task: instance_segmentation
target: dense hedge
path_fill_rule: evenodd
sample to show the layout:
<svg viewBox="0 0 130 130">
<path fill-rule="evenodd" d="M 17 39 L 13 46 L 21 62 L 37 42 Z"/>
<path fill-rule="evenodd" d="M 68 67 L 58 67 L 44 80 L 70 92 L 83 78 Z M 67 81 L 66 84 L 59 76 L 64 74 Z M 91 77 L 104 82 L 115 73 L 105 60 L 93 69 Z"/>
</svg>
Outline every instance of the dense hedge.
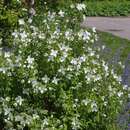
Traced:
<svg viewBox="0 0 130 130">
<path fill-rule="evenodd" d="M 130 13 L 130 1 L 121 1 L 117 0 L 113 1 L 89 1 L 86 0 L 85 3 L 87 5 L 86 14 L 88 16 L 128 16 Z"/>
<path fill-rule="evenodd" d="M 65 7 L 64 8 L 68 5 L 73 2 L 81 2 L 85 3 L 87 7 L 86 10 L 86 15 L 89 16 L 128 16 L 130 13 L 130 0 L 54 0 L 56 1 L 52 0 L 39 0 L 39 2 L 37 2 L 38 7 L 40 4 L 40 8 L 43 7 L 43 3 L 45 2 L 47 3 L 47 7 L 52 10 L 57 10 L 61 8 L 61 7 Z"/>
</svg>

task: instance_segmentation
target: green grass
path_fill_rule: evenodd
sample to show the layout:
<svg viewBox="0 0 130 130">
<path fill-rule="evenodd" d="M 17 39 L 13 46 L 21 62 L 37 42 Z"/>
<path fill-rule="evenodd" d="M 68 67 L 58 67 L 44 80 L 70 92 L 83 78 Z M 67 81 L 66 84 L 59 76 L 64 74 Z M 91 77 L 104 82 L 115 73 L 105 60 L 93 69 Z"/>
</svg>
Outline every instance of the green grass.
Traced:
<svg viewBox="0 0 130 130">
<path fill-rule="evenodd" d="M 102 1 L 95 1 L 97 0 L 93 1 L 95 0 L 91 1 L 87 1 L 87 0 L 83 3 L 85 3 L 87 7 L 86 14 L 88 16 L 129 16 L 130 14 L 130 1 L 123 0 L 119 0 L 109 1 L 108 0 Z"/>
<path fill-rule="evenodd" d="M 112 50 L 112 54 L 116 52 L 117 49 L 122 48 L 121 51 L 121 61 L 124 62 L 125 62 L 125 61 L 127 57 L 130 52 L 130 41 L 125 39 L 119 38 L 121 37 L 113 36 L 112 34 L 103 32 L 98 32 L 99 37 L 100 41 L 106 45 L 106 46 Z"/>
</svg>

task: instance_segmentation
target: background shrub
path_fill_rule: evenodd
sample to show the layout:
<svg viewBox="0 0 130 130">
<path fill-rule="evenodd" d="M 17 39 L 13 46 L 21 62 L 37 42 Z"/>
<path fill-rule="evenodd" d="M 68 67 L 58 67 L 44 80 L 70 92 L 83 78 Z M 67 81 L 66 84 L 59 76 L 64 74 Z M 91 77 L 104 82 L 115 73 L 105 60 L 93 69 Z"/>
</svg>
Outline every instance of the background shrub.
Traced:
<svg viewBox="0 0 130 130">
<path fill-rule="evenodd" d="M 106 0 L 100 1 L 86 1 L 88 0 L 84 1 L 87 7 L 86 11 L 86 15 L 89 16 L 128 16 L 130 13 L 130 1 L 124 1 L 116 0 L 110 1 Z"/>
<path fill-rule="evenodd" d="M 1 24 L 0 29 L 0 37 L 2 40 L 2 46 L 11 46 L 11 38 L 12 40 L 11 34 L 16 27 L 17 29 L 17 25 L 19 17 L 22 17 L 26 14 L 22 12 L 25 12 L 23 11 L 22 11 L 22 7 L 21 3 L 15 0 L 1 0 L 0 3 L 0 26 Z"/>
</svg>

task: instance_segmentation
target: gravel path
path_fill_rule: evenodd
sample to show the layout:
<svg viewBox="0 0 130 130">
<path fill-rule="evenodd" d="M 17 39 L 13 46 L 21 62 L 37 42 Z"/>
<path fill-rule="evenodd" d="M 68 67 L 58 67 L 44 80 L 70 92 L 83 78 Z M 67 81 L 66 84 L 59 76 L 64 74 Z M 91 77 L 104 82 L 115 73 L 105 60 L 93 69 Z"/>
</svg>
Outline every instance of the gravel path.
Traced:
<svg viewBox="0 0 130 130">
<path fill-rule="evenodd" d="M 82 26 L 87 27 L 96 27 L 97 29 L 98 30 L 111 33 L 117 36 L 128 39 L 130 40 L 130 17 L 87 17 L 82 24 Z"/>
</svg>

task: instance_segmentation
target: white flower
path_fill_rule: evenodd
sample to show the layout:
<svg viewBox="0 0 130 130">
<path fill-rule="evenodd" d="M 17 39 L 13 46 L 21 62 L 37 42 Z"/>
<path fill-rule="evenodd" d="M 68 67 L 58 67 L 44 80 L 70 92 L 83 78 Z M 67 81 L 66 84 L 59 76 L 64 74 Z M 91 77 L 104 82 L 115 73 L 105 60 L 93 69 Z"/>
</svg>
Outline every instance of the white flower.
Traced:
<svg viewBox="0 0 130 130">
<path fill-rule="evenodd" d="M 24 42 L 27 37 L 27 33 L 24 31 L 20 33 L 21 38 L 22 42 L 23 40 Z"/>
<path fill-rule="evenodd" d="M 24 25 L 25 23 L 24 19 L 19 19 L 18 23 L 19 21 L 19 25 Z"/>
<path fill-rule="evenodd" d="M 96 32 L 96 27 L 93 27 L 92 30 L 95 34 Z"/>
<path fill-rule="evenodd" d="M 26 8 L 22 8 L 22 11 L 27 11 L 27 9 Z"/>
<path fill-rule="evenodd" d="M 97 112 L 98 111 L 96 102 L 94 100 L 91 105 L 92 112 Z"/>
<path fill-rule="evenodd" d="M 9 58 L 11 55 L 11 53 L 9 52 L 5 52 L 4 55 L 5 58 Z"/>
<path fill-rule="evenodd" d="M 73 71 L 73 68 L 70 64 L 67 68 L 67 71 Z"/>
<path fill-rule="evenodd" d="M 20 97 L 22 96 L 19 96 L 15 98 L 16 102 L 14 105 L 17 105 L 15 106 L 20 105 L 21 106 L 23 101 L 25 101 Z"/>
<path fill-rule="evenodd" d="M 105 117 L 108 115 L 104 114 L 102 115 Z"/>
<path fill-rule="evenodd" d="M 43 33 L 41 33 L 38 35 L 39 39 L 45 39 L 45 34 Z"/>
<path fill-rule="evenodd" d="M 81 62 L 85 62 L 86 60 L 86 58 L 84 54 L 83 56 L 82 56 L 79 58 Z"/>
<path fill-rule="evenodd" d="M 83 34 L 83 30 L 80 30 L 78 33 L 79 38 L 82 38 Z"/>
<path fill-rule="evenodd" d="M 35 114 L 33 114 L 33 118 L 34 120 L 39 119 L 39 115 Z"/>
<path fill-rule="evenodd" d="M 95 54 L 95 52 L 93 50 L 91 53 L 90 51 L 90 56 L 94 56 Z"/>
<path fill-rule="evenodd" d="M 58 14 L 62 17 L 64 17 L 64 13 L 65 14 L 61 9 Z"/>
<path fill-rule="evenodd" d="M 116 75 L 118 74 L 113 74 L 113 77 L 119 82 L 121 82 L 122 79 L 121 76 Z"/>
<path fill-rule="evenodd" d="M 44 83 L 48 83 L 50 79 L 50 77 L 49 79 L 47 75 L 45 75 L 42 79 L 42 80 Z"/>
<path fill-rule="evenodd" d="M 48 125 L 49 125 L 49 121 L 46 117 L 43 121 L 42 127 L 44 127 Z"/>
<path fill-rule="evenodd" d="M 65 69 L 62 65 L 59 70 L 58 71 L 58 72 L 63 74 L 64 76 L 65 72 Z"/>
<path fill-rule="evenodd" d="M 77 4 L 76 8 L 80 11 L 81 11 L 86 8 L 85 4 Z"/>
<path fill-rule="evenodd" d="M 87 19 L 86 18 L 86 15 L 83 15 L 83 20 Z"/>
<path fill-rule="evenodd" d="M 83 40 L 89 40 L 91 35 L 88 31 L 84 31 L 86 32 L 83 32 Z"/>
<path fill-rule="evenodd" d="M 107 106 L 108 102 L 106 100 L 104 103 L 104 106 Z"/>
<path fill-rule="evenodd" d="M 105 49 L 105 45 L 103 45 L 102 47 L 103 51 Z"/>
<path fill-rule="evenodd" d="M 31 25 L 30 28 L 34 31 L 32 32 L 37 32 L 38 30 L 38 28 L 34 26 Z"/>
<path fill-rule="evenodd" d="M 117 63 L 120 65 L 122 65 L 121 61 Z"/>
<path fill-rule="evenodd" d="M 43 86 L 43 84 L 40 88 L 39 86 L 35 88 L 38 89 L 36 91 L 38 92 L 39 90 L 41 94 L 45 93 L 47 90 L 46 86 Z"/>
<path fill-rule="evenodd" d="M 63 44 L 59 46 L 60 50 L 64 52 L 64 51 L 67 52 L 70 50 L 72 50 L 70 47 Z M 66 33 L 67 33 L 67 32 L 66 31 Z"/>
<path fill-rule="evenodd" d="M 56 84 L 57 86 L 59 79 L 55 77 L 54 77 L 52 81 L 52 83 Z"/>
<path fill-rule="evenodd" d="M 105 71 L 108 72 L 108 65 L 105 65 L 104 68 Z"/>
<path fill-rule="evenodd" d="M 74 58 L 71 60 L 71 64 L 76 65 L 78 64 L 78 62 L 76 58 Z"/>
<path fill-rule="evenodd" d="M 56 57 L 58 53 L 58 51 L 57 50 L 53 50 L 52 48 L 50 55 L 54 57 Z"/>
<path fill-rule="evenodd" d="M 32 80 L 28 80 L 28 83 L 32 83 L 33 88 L 34 87 L 38 86 L 38 81 L 34 79 Z"/>
<path fill-rule="evenodd" d="M 10 97 L 6 97 L 5 100 L 9 102 L 10 101 Z"/>
<path fill-rule="evenodd" d="M 17 0 L 17 2 L 20 2 L 20 0 Z"/>
<path fill-rule="evenodd" d="M 70 7 L 71 8 L 73 9 L 75 7 L 74 4 L 71 4 Z"/>
<path fill-rule="evenodd" d="M 7 69 L 8 68 L 2 67 L 0 67 L 0 73 L 1 71 L 4 75 L 6 73 Z"/>
<path fill-rule="evenodd" d="M 64 62 L 66 58 L 65 57 L 61 57 L 60 60 L 60 62 Z"/>
<path fill-rule="evenodd" d="M 82 102 L 86 107 L 88 104 L 88 102 L 89 104 L 91 100 L 87 99 L 83 99 L 85 100 L 82 100 Z"/>
<path fill-rule="evenodd" d="M 103 78 L 99 75 L 95 76 L 95 77 L 94 81 L 98 81 L 102 79 Z"/>
<path fill-rule="evenodd" d="M 15 121 L 20 121 L 20 123 L 23 119 L 23 117 L 19 115 L 16 115 L 15 117 Z"/>
<path fill-rule="evenodd" d="M 123 91 L 122 93 L 121 91 L 117 93 L 118 97 L 121 97 L 123 95 Z"/>
<path fill-rule="evenodd" d="M 28 21 L 28 23 L 32 23 L 32 18 L 29 18 Z"/>
<path fill-rule="evenodd" d="M 123 89 L 126 90 L 128 89 L 128 85 L 123 85 Z"/>
<path fill-rule="evenodd" d="M 18 38 L 18 32 L 16 30 L 12 33 L 12 37 L 13 36 L 16 38 Z"/>
<path fill-rule="evenodd" d="M 71 122 L 72 126 L 72 130 L 78 130 L 80 127 L 80 123 L 78 119 L 78 117 L 74 117 L 72 120 L 72 124 Z"/>
<path fill-rule="evenodd" d="M 9 113 L 13 110 L 12 109 L 7 107 L 5 108 L 4 109 L 4 115 L 6 115 L 11 114 Z"/>
<path fill-rule="evenodd" d="M 65 33 L 65 37 L 69 40 L 68 36 L 69 38 L 71 35 L 71 33 L 68 29 Z"/>
<path fill-rule="evenodd" d="M 63 57 L 66 58 L 67 58 L 68 54 L 67 52 L 63 51 Z"/>
<path fill-rule="evenodd" d="M 28 64 L 33 64 L 34 60 L 34 58 L 33 58 L 29 56 L 28 55 L 27 60 Z"/>
</svg>

